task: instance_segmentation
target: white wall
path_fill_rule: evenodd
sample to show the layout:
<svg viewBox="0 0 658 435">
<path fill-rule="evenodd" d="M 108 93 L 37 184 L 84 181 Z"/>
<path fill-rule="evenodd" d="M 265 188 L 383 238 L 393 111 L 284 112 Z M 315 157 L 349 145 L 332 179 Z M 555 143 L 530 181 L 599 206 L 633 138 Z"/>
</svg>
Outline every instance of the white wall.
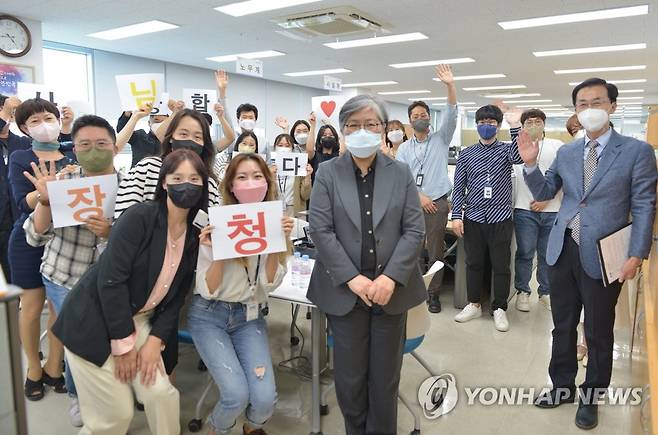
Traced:
<svg viewBox="0 0 658 435">
<path fill-rule="evenodd" d="M 17 17 L 25 23 L 29 30 L 32 36 L 32 46 L 30 51 L 25 56 L 17 58 L 12 58 L 0 55 L 0 62 L 4 63 L 28 66 L 33 66 L 35 73 L 35 83 L 43 83 L 43 60 L 42 47 L 43 49 L 41 22 Z"/>
</svg>

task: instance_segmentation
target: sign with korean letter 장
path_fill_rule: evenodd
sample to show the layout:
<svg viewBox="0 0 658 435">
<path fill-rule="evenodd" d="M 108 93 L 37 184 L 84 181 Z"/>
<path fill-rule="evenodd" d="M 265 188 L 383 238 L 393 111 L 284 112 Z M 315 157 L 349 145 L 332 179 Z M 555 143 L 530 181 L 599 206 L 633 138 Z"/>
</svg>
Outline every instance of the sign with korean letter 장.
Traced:
<svg viewBox="0 0 658 435">
<path fill-rule="evenodd" d="M 139 74 L 117 75 L 115 78 L 123 111 L 132 111 L 138 109 L 141 105 L 149 103 L 155 105 L 157 97 L 160 96 L 164 89 L 164 74 L 158 73 L 151 73 L 147 74 Z"/>
<path fill-rule="evenodd" d="M 218 121 L 214 109 L 214 105 L 218 102 L 216 90 L 183 88 L 183 99 L 186 107 L 201 113 L 207 113 L 211 115 L 214 123 Z"/>
<path fill-rule="evenodd" d="M 236 73 L 258 77 L 263 77 L 263 65 L 262 61 L 253 59 L 249 59 L 239 58 L 236 62 Z"/>
<path fill-rule="evenodd" d="M 268 201 L 263 202 L 239 204 L 214 207 L 209 208 L 210 224 L 214 226 L 212 236 L 213 260 L 219 260 L 281 252 L 287 250 L 286 239 L 282 227 L 283 209 L 281 201 Z"/>
<path fill-rule="evenodd" d="M 168 103 L 171 95 L 167 92 L 163 92 L 160 94 L 160 98 L 155 100 L 152 110 L 150 114 L 153 115 L 161 115 L 170 116 L 172 111 L 169 109 Z"/>
<path fill-rule="evenodd" d="M 52 181 L 47 183 L 48 194 L 51 207 L 54 228 L 75 226 L 84 224 L 86 219 L 92 216 L 111 218 L 114 213 L 118 184 L 116 174 L 89 177 L 84 177 Z"/>
<path fill-rule="evenodd" d="M 307 176 L 306 168 L 308 161 L 308 155 L 304 152 L 277 152 L 274 158 L 277 168 L 277 175 L 284 176 Z"/>
<path fill-rule="evenodd" d="M 322 125 L 330 124 L 339 131 L 339 123 L 338 116 L 342 107 L 349 98 L 345 96 L 320 96 L 316 97 L 312 97 L 312 110 L 315 114 L 318 121 L 318 128 Z"/>
<path fill-rule="evenodd" d="M 22 82 L 17 82 L 17 90 L 16 97 L 22 101 L 38 98 L 49 101 L 57 106 L 59 102 L 53 89 L 45 85 Z"/>
<path fill-rule="evenodd" d="M 325 75 L 324 78 L 324 89 L 326 90 L 340 92 L 342 91 L 342 79 L 330 76 Z"/>
</svg>

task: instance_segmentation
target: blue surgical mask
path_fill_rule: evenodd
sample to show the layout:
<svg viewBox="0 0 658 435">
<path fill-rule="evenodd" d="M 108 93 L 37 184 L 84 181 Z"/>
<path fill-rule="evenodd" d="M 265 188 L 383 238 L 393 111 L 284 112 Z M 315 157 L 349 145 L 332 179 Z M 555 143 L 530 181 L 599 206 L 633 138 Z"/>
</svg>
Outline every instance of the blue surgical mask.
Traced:
<svg viewBox="0 0 658 435">
<path fill-rule="evenodd" d="M 496 136 L 497 132 L 497 126 L 488 124 L 482 124 L 477 126 L 477 130 L 480 137 L 485 140 L 489 140 L 495 136 Z"/>
<path fill-rule="evenodd" d="M 379 147 L 382 139 L 381 134 L 369 132 L 363 128 L 345 137 L 346 145 L 347 150 L 354 156 L 358 158 L 367 158 L 373 155 Z"/>
</svg>

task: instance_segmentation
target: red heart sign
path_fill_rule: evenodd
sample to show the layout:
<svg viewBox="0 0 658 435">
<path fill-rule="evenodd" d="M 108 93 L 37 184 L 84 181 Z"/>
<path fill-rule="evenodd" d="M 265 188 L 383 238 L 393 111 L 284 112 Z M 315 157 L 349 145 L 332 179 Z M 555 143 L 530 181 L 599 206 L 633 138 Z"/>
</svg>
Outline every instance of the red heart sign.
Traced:
<svg viewBox="0 0 658 435">
<path fill-rule="evenodd" d="M 320 107 L 324 113 L 327 117 L 331 117 L 332 113 L 335 111 L 336 107 L 336 102 L 334 101 L 324 101 L 320 103 Z"/>
</svg>

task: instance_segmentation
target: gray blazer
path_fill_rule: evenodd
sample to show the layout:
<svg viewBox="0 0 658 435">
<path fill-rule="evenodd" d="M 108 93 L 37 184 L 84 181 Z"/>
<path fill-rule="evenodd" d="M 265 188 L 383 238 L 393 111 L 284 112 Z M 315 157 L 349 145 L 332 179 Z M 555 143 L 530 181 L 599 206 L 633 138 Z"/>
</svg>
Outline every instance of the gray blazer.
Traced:
<svg viewBox="0 0 658 435">
<path fill-rule="evenodd" d="M 548 265 L 555 265 L 562 251 L 565 233 L 569 223 L 579 210 L 581 214 L 580 260 L 587 275 L 595 279 L 602 279 L 602 272 L 597 250 L 597 241 L 626 224 L 632 219 L 633 224 L 628 255 L 647 259 L 651 246 L 651 238 L 656 202 L 656 181 L 658 177 L 654 152 L 650 144 L 619 134 L 614 130 L 600 157 L 598 166 L 587 192 L 583 192 L 584 162 L 584 139 L 582 138 L 561 147 L 551 167 L 544 176 L 539 169 L 525 174 L 525 180 L 535 199 L 539 201 L 552 199 L 561 187 L 565 195 L 549 238 L 546 259 Z"/>
<path fill-rule="evenodd" d="M 345 154 L 320 165 L 312 190 L 309 215 L 310 233 L 318 252 L 307 296 L 312 301 L 327 314 L 342 316 L 350 312 L 356 304 L 357 296 L 345 284 L 360 273 L 361 251 L 361 225 L 360 206 L 354 166 L 350 152 Z M 375 181 L 373 203 L 373 224 L 376 243 L 377 275 L 384 274 L 396 281 L 396 288 L 388 304 L 382 308 L 387 314 L 399 314 L 423 302 L 427 296 L 418 264 L 418 259 L 424 240 L 424 220 L 416 187 L 409 166 L 391 159 L 378 151 L 375 163 Z"/>
</svg>

